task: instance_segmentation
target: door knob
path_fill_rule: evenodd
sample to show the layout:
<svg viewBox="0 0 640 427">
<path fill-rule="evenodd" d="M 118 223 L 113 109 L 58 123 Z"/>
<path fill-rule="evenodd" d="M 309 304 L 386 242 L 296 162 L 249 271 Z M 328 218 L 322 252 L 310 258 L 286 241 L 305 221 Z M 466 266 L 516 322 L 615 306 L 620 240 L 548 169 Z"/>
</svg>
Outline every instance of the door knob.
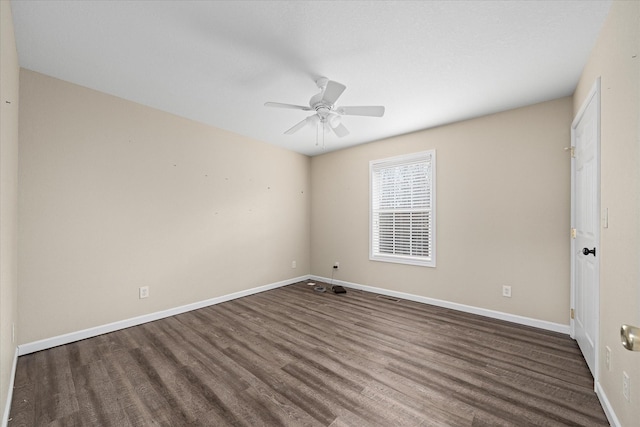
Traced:
<svg viewBox="0 0 640 427">
<path fill-rule="evenodd" d="M 596 254 L 596 249 L 594 246 L 594 248 L 590 250 L 587 248 L 583 248 L 582 253 L 585 255 L 593 254 L 595 258 Z"/>
<path fill-rule="evenodd" d="M 633 351 L 640 351 L 640 328 L 629 325 L 622 325 L 620 333 L 623 347 L 628 350 Z"/>
</svg>

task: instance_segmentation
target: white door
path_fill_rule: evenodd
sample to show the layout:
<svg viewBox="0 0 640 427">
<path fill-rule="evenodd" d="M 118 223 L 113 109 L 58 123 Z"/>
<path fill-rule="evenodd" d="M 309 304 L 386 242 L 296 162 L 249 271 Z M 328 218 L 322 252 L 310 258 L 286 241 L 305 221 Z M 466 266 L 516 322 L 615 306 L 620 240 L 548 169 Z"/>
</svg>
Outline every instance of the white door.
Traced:
<svg viewBox="0 0 640 427">
<path fill-rule="evenodd" d="M 575 155 L 572 170 L 572 215 L 575 238 L 572 242 L 572 297 L 574 316 L 572 325 L 573 335 L 579 346 L 592 373 L 596 379 L 599 300 L 600 216 L 600 169 L 599 165 L 600 111 L 600 83 L 598 79 L 572 125 L 572 143 Z"/>
</svg>

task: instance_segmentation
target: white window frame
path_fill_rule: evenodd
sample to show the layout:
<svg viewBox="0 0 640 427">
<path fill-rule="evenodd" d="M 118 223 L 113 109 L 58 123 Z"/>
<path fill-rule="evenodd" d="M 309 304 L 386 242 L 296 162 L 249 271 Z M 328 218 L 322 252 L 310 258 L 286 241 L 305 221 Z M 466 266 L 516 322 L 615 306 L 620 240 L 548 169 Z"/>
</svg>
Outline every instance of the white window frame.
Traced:
<svg viewBox="0 0 640 427">
<path fill-rule="evenodd" d="M 376 160 L 370 161 L 369 170 L 370 185 L 369 192 L 370 199 L 369 204 L 369 259 L 373 261 L 377 261 L 406 264 L 430 267 L 436 267 L 436 154 L 434 149 L 420 152 Z M 392 168 L 409 164 L 420 162 L 431 163 L 431 175 L 430 180 L 431 184 L 430 193 L 430 209 L 414 209 L 415 212 L 430 212 L 429 228 L 430 246 L 429 256 L 425 256 L 402 254 L 381 253 L 376 245 L 374 227 L 376 226 L 375 221 L 377 207 L 374 206 L 374 183 L 375 178 L 374 173 L 381 169 Z M 427 186 L 429 181 L 427 178 Z"/>
</svg>

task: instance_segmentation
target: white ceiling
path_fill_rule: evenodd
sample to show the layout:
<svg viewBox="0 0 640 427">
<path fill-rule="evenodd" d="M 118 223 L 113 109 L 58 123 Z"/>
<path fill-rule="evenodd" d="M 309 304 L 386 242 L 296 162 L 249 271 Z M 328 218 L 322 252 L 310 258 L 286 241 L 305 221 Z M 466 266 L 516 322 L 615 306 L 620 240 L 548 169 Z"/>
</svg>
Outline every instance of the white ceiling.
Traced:
<svg viewBox="0 0 640 427">
<path fill-rule="evenodd" d="M 530 1 L 101 1 L 12 1 L 12 6 L 20 66 L 308 155 L 314 155 L 405 133 L 540 102 L 572 94 L 610 6 L 610 0 Z M 315 128 L 305 128 L 291 136 L 282 133 L 307 116 L 310 112 L 263 107 L 266 100 L 307 106 L 311 96 L 318 92 L 314 81 L 322 75 L 348 86 L 336 105 L 385 105 L 387 114 L 382 118 L 345 116 L 342 122 L 352 133 L 342 139 L 327 133 L 324 147 L 317 145 Z"/>
</svg>

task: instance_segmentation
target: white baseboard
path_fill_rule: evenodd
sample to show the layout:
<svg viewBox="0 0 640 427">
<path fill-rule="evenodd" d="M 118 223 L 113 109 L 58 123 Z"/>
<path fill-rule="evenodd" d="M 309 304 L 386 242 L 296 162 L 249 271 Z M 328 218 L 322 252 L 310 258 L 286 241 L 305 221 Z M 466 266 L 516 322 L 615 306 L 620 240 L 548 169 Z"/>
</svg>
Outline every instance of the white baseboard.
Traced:
<svg viewBox="0 0 640 427">
<path fill-rule="evenodd" d="M 7 427 L 9 419 L 10 412 L 13 395 L 14 383 L 18 357 L 18 348 L 16 347 L 14 355 L 8 388 L 8 392 L 1 424 L 3 427 Z"/>
<path fill-rule="evenodd" d="M 611 426 L 616 427 L 622 427 L 622 426 L 615 413 L 606 395 L 606 394 L 602 388 L 600 383 L 596 380 L 595 387 L 596 394 L 599 400 L 607 418 Z"/>
<path fill-rule="evenodd" d="M 307 280 L 310 276 L 306 275 L 233 293 L 210 299 L 177 307 L 111 323 L 70 333 L 20 345 L 18 347 L 18 351 L 19 355 L 24 355 L 35 352 L 108 333 L 168 317 L 213 305 L 250 295 L 292 284 L 301 281 Z"/>
<path fill-rule="evenodd" d="M 487 309 L 421 296 L 358 284 L 334 279 L 332 283 L 350 288 L 357 289 L 427 304 L 483 316 L 547 330 L 562 333 L 569 335 L 570 330 L 569 325 L 565 325 L 512 314 Z M 331 279 L 312 275 L 310 279 L 329 283 Z"/>
<path fill-rule="evenodd" d="M 18 354 L 23 355 L 115 331 L 153 321 L 246 296 L 310 279 L 327 282 L 332 279 L 319 276 L 307 275 L 290 279 L 194 303 L 120 321 L 24 344 L 18 346 Z M 342 286 L 395 297 L 470 313 L 552 331 L 569 334 L 569 326 L 482 308 L 400 292 L 338 280 L 332 281 Z"/>
</svg>

